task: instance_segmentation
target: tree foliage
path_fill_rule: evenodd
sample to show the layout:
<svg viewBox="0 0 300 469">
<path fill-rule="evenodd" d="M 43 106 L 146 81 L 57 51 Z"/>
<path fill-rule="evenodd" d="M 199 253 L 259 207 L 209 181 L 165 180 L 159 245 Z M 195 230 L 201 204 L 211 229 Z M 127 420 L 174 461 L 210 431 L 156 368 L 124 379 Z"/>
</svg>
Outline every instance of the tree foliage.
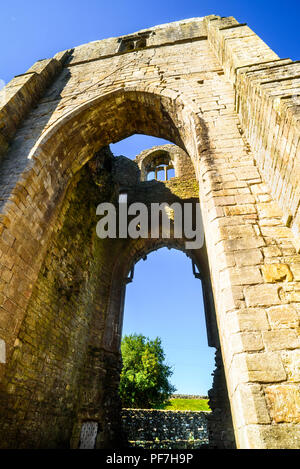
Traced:
<svg viewBox="0 0 300 469">
<path fill-rule="evenodd" d="M 167 379 L 173 374 L 171 367 L 164 363 L 165 355 L 161 343 L 161 339 L 157 337 L 154 341 L 140 334 L 133 334 L 128 336 L 124 336 L 122 340 L 121 347 L 123 366 L 120 379 L 120 395 L 123 407 L 128 408 L 151 408 L 160 406 L 165 403 L 176 389 Z"/>
</svg>

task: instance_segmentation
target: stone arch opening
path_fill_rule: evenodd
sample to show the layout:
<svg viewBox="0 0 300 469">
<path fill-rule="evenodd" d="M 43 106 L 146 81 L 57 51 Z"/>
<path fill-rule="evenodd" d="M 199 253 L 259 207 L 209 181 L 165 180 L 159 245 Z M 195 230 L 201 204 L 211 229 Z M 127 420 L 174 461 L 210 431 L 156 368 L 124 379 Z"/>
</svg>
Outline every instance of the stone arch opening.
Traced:
<svg viewBox="0 0 300 469">
<path fill-rule="evenodd" d="M 19 157 L 18 171 L 11 180 L 7 179 L 6 192 L 1 200 L 3 211 L 7 218 L 5 232 L 22 244 L 25 239 L 32 238 L 36 246 L 29 250 L 28 262 L 32 270 L 29 284 L 33 284 L 45 254 L 45 249 L 55 225 L 56 218 L 62 209 L 64 199 L 75 174 L 92 158 L 97 159 L 97 152 L 104 146 L 125 138 L 135 133 L 142 133 L 167 139 L 181 146 L 185 145 L 193 150 L 192 155 L 196 158 L 196 143 L 187 137 L 194 131 L 190 128 L 196 118 L 179 99 L 175 101 L 171 92 L 163 92 L 158 88 L 151 92 L 130 88 L 115 91 L 75 106 L 71 111 L 64 112 L 47 126 L 28 152 L 21 151 L 21 156 L 13 147 L 3 162 L 3 172 Z M 14 341 L 10 337 L 20 320 L 11 323 L 8 330 L 4 328 L 3 335 L 9 359 Z M 24 206 L 17 216 L 11 208 L 17 206 L 24 192 L 24 185 L 30 190 L 31 196 L 24 202 Z M 19 226 L 23 227 L 24 236 L 20 237 Z M 103 163 L 98 161 L 96 171 L 100 170 Z M 183 127 L 184 114 L 188 114 L 187 121 Z M 12 253 L 13 256 L 19 257 L 19 253 Z"/>
<path fill-rule="evenodd" d="M 208 347 L 207 330 L 204 308 L 204 291 L 202 287 L 202 280 L 203 274 L 199 273 L 198 268 L 190 256 L 181 249 L 172 247 L 171 243 L 166 243 L 142 256 L 134 265 L 128 276 L 126 287 L 122 335 L 135 332 L 147 335 L 149 330 L 154 339 L 153 334 L 166 336 L 174 334 L 172 341 L 177 340 L 182 334 L 188 336 L 192 322 L 196 321 L 196 327 L 201 338 L 201 345 Z M 177 380 L 177 393 L 184 394 L 204 394 L 209 388 L 205 391 L 200 379 L 196 380 L 203 387 L 197 391 L 197 385 L 191 387 L 189 380 L 190 390 L 181 386 L 186 383 L 181 383 Z M 174 307 L 176 313 L 174 324 L 178 325 L 181 321 L 184 330 L 172 324 Z M 124 330 L 124 323 L 128 322 L 125 315 L 130 315 L 129 326 Z M 168 355 L 166 360 L 175 366 L 175 376 L 176 374 L 176 365 Z M 160 319 L 162 315 L 164 325 L 160 326 Z M 143 328 L 144 322 L 148 328 L 145 332 Z M 178 350 L 181 349 L 182 344 L 178 344 Z"/>
<path fill-rule="evenodd" d="M 163 145 L 159 145 L 143 151 L 135 158 L 141 172 L 141 181 L 152 180 L 152 179 L 166 181 L 171 177 L 185 177 L 189 176 L 195 178 L 195 172 L 193 164 L 188 154 L 176 145 L 168 144 Z M 162 172 L 162 178 L 158 174 Z M 149 178 L 149 174 L 151 174 L 151 178 Z"/>
<path fill-rule="evenodd" d="M 176 387 L 175 394 L 181 397 L 188 395 L 207 396 L 212 386 L 212 373 L 215 369 L 214 362 L 215 348 L 208 347 L 201 280 L 198 276 L 194 278 L 194 271 L 198 271 L 197 267 L 193 268 L 191 259 L 179 249 L 161 246 L 160 248 L 149 253 L 135 264 L 133 277 L 126 286 L 122 336 L 132 334 L 141 334 L 153 340 L 158 336 L 161 340 L 166 359 L 166 363 L 172 367 L 173 373 L 169 380 Z M 174 412 L 168 413 L 157 411 L 122 410 L 123 429 L 129 440 L 139 441 L 135 444 L 141 445 L 140 440 L 152 440 L 153 444 L 156 438 L 160 440 L 169 440 L 176 448 L 176 441 L 193 437 L 197 440 L 194 444 L 198 447 L 208 443 L 207 436 L 207 413 L 189 414 Z M 165 422 L 164 418 L 175 418 L 178 425 L 175 432 L 174 422 Z M 132 414 L 133 420 L 129 419 Z"/>
<path fill-rule="evenodd" d="M 16 218 L 7 230 L 20 244 L 20 250 L 11 253 L 17 257 L 23 245 L 31 268 L 22 282 L 22 288 L 27 290 L 27 299 L 18 310 L 16 325 L 5 330 L 8 362 L 1 368 L 4 403 L 2 418 L 3 444 L 9 447 L 62 447 L 78 445 L 82 423 L 91 421 L 98 422 L 98 445 L 106 446 L 117 440 L 116 429 L 119 413 L 115 399 L 119 369 L 119 356 L 116 350 L 115 317 L 111 323 L 111 305 L 115 300 L 111 292 L 115 281 L 114 271 L 128 240 L 111 240 L 97 241 L 94 229 L 96 225 L 95 211 L 97 203 L 108 200 L 115 202 L 122 184 L 114 179 L 112 168 L 112 156 L 104 145 L 138 132 L 166 138 L 183 146 L 184 138 L 189 147 L 195 149 L 195 143 L 187 138 L 188 130 L 184 130 L 182 108 L 170 98 L 151 93 L 121 90 L 86 105 L 55 122 L 41 137 L 29 154 L 24 156 L 27 167 L 10 196 L 6 212 L 8 217 L 12 215 L 9 208 L 19 197 L 23 187 L 32 179 L 33 192 L 30 203 L 24 207 L 22 217 Z M 29 376 L 24 375 L 19 383 L 14 381 L 17 370 L 24 365 L 24 356 L 34 357 Z M 45 417 L 38 434 L 33 434 L 32 428 L 36 411 Z M 38 375 L 42 366 L 46 379 L 33 389 L 30 376 Z M 25 425 L 20 424 L 20 415 L 27 415 Z M 171 190 L 158 187 L 167 195 L 172 198 Z M 11 408 L 18 408 L 17 413 L 8 418 Z M 17 228 L 19 222 L 24 229 L 22 236 Z M 54 395 L 61 396 L 54 405 Z M 17 394 L 23 388 L 21 401 Z M 188 125 L 193 117 L 188 112 Z M 15 155 L 8 155 L 6 162 Z M 99 277 L 105 281 L 99 285 Z M 35 240 L 30 246 L 28 239 Z M 132 120 L 127 118 L 132 112 Z M 88 224 L 85 219 L 88 213 Z"/>
<path fill-rule="evenodd" d="M 235 448 L 235 442 L 230 405 L 224 370 L 224 366 L 222 358 L 211 283 L 206 247 L 196 250 L 185 250 L 185 239 L 159 239 L 131 240 L 126 248 L 119 257 L 114 269 L 108 313 L 111 319 L 107 322 L 108 327 L 104 333 L 104 343 L 106 348 L 120 352 L 125 297 L 127 284 L 132 281 L 132 274 L 135 264 L 142 260 L 146 260 L 148 255 L 155 251 L 165 247 L 178 250 L 187 255 L 191 262 L 191 269 L 196 277 L 201 280 L 206 330 L 208 346 L 215 348 L 215 367 L 213 375 L 213 385 L 209 392 L 209 396 L 212 413 L 207 417 L 208 423 L 209 443 L 211 448 Z"/>
<path fill-rule="evenodd" d="M 214 303 L 211 288 L 207 256 L 205 246 L 201 249 L 192 251 L 185 249 L 184 239 L 149 239 L 139 240 L 135 242 L 129 242 L 128 246 L 124 249 L 115 266 L 113 275 L 117 282 L 113 281 L 111 295 L 116 299 L 119 295 L 118 302 L 114 301 L 111 308 L 117 309 L 111 312 L 111 317 L 115 317 L 115 325 L 109 320 L 109 328 L 106 334 L 107 345 L 113 343 L 113 335 L 114 337 L 114 346 L 119 349 L 120 345 L 124 306 L 124 301 L 126 286 L 129 280 L 131 280 L 130 276 L 135 264 L 139 262 L 141 259 L 145 260 L 150 253 L 165 247 L 169 249 L 176 249 L 186 254 L 197 268 L 197 273 L 195 270 L 194 275 L 201 280 L 203 292 L 204 310 L 205 309 L 208 340 L 209 346 L 219 346 L 218 336 L 215 319 Z"/>
</svg>

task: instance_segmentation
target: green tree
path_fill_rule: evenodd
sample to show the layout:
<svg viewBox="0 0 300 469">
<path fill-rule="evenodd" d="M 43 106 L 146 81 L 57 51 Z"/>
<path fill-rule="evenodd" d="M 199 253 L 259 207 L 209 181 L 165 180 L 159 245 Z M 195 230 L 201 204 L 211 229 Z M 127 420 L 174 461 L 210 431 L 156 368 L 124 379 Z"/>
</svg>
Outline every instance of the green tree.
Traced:
<svg viewBox="0 0 300 469">
<path fill-rule="evenodd" d="M 167 402 L 171 394 L 175 392 L 176 388 L 170 383 L 168 379 L 173 373 L 171 367 L 164 363 L 165 355 L 161 343 L 161 339 L 157 337 L 154 341 L 140 334 L 133 334 L 128 336 L 124 336 L 122 340 L 121 347 L 123 366 L 120 378 L 120 395 L 123 407 L 128 408 L 149 408 L 158 407 Z"/>
</svg>

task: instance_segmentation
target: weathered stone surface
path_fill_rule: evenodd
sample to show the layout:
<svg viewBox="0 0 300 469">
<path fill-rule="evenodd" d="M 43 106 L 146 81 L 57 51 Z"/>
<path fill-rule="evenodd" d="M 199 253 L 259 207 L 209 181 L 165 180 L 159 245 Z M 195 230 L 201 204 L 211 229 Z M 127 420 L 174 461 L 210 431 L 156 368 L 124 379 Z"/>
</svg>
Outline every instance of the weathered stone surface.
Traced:
<svg viewBox="0 0 300 469">
<path fill-rule="evenodd" d="M 226 206 L 224 209 L 226 217 L 227 216 L 244 215 L 248 214 L 252 214 L 256 213 L 255 205 L 253 204 L 242 204 L 244 205 Z"/>
<path fill-rule="evenodd" d="M 247 351 L 247 352 L 254 351 L 258 351 L 263 349 L 264 345 L 262 339 L 261 334 L 256 332 L 243 332 L 241 333 L 236 333 L 231 336 L 231 344 L 233 353 L 239 353 Z"/>
<path fill-rule="evenodd" d="M 300 223 L 299 158 L 299 63 L 281 59 L 248 27 L 233 19 L 212 15 L 159 26 L 127 36 L 92 42 L 38 62 L 22 76 L 16 77 L 0 93 L 0 335 L 5 346 L 6 363 L 0 363 L 0 446 L 9 448 L 30 447 L 78 447 L 82 423 L 93 420 L 102 429 L 95 440 L 97 448 L 121 445 L 118 388 L 120 365 L 119 348 L 126 282 L 132 266 L 149 252 L 164 246 L 180 249 L 191 257 L 201 272 L 209 343 L 220 353 L 212 397 L 214 412 L 209 433 L 215 447 L 233 447 L 232 419 L 238 448 L 300 447 L 295 389 L 299 381 L 298 311 L 300 302 L 299 247 Z M 95 206 L 102 202 L 117 202 L 119 191 L 127 193 L 129 202 L 168 203 L 189 201 L 195 205 L 200 199 L 206 243 L 202 249 L 186 250 L 184 238 L 158 238 L 99 240 L 95 233 Z M 147 150 L 134 161 L 124 157 L 114 158 L 105 147 L 135 133 L 145 134 L 167 139 L 174 144 Z M 166 181 L 146 181 L 147 172 L 163 162 L 175 169 L 175 176 Z M 289 411 L 280 407 L 286 397 Z M 269 397 L 267 413 L 265 407 L 267 388 Z"/>
<path fill-rule="evenodd" d="M 278 246 L 271 246 L 263 248 L 263 253 L 265 257 L 277 257 L 281 255 L 281 252 Z"/>
<path fill-rule="evenodd" d="M 298 348 L 297 350 L 289 351 L 282 352 L 281 356 L 289 381 L 296 382 L 300 383 L 300 351 Z"/>
<path fill-rule="evenodd" d="M 258 248 L 264 246 L 265 244 L 263 238 L 259 237 L 253 237 L 249 238 L 241 238 L 230 240 L 223 241 L 224 249 L 226 251 L 235 251 L 246 250 L 254 248 Z"/>
<path fill-rule="evenodd" d="M 238 405 L 243 408 L 244 421 L 239 423 L 241 426 L 247 424 L 267 424 L 271 422 L 267 406 L 262 387 L 260 385 L 251 383 L 252 384 L 240 384 L 237 389 L 232 400 L 236 400 Z"/>
<path fill-rule="evenodd" d="M 282 226 L 265 226 L 261 227 L 262 236 L 269 237 L 274 239 L 287 238 L 292 238 L 292 234 L 290 229 L 286 227 Z"/>
<path fill-rule="evenodd" d="M 244 308 L 246 309 L 241 309 L 233 313 L 229 313 L 227 316 L 227 320 L 230 325 L 230 331 L 235 333 L 241 331 L 241 332 L 260 331 L 267 330 L 270 328 L 265 310 L 258 308 Z"/>
<path fill-rule="evenodd" d="M 164 410 L 122 409 L 122 428 L 130 444 L 134 446 L 149 447 L 164 448 L 166 444 L 171 445 L 178 442 L 180 447 L 195 448 L 208 445 L 207 417 L 210 412 L 174 411 Z M 195 444 L 191 445 L 194 440 Z"/>
<path fill-rule="evenodd" d="M 300 281 L 300 264 L 291 264 L 290 267 L 292 273 L 295 281 Z"/>
<path fill-rule="evenodd" d="M 263 261 L 263 257 L 259 249 L 250 249 L 252 250 L 247 250 L 236 252 L 234 255 L 234 257 L 238 266 L 258 265 Z"/>
<path fill-rule="evenodd" d="M 266 387 L 266 394 L 270 404 L 272 420 L 273 418 L 276 423 L 287 422 L 300 423 L 300 390 L 299 385 L 291 384 L 285 384 L 283 385 L 275 385 Z"/>
<path fill-rule="evenodd" d="M 284 264 L 267 264 L 263 266 L 262 267 L 262 272 L 265 282 L 272 283 L 274 282 L 291 281 L 293 280 L 293 276 L 290 270 L 288 265 Z"/>
<path fill-rule="evenodd" d="M 267 312 L 270 324 L 273 329 L 287 328 L 294 327 L 298 327 L 299 321 L 298 315 L 295 309 L 292 305 L 283 305 L 279 306 L 272 307 L 267 309 Z"/>
<path fill-rule="evenodd" d="M 228 284 L 237 285 L 246 285 L 257 284 L 261 282 L 262 280 L 261 274 L 259 268 L 255 266 L 244 266 L 237 268 L 230 268 L 226 273 L 226 277 Z M 222 283 L 226 286 L 226 281 L 222 278 Z M 222 276 L 225 277 L 225 275 Z"/>
<path fill-rule="evenodd" d="M 271 425 L 250 425 L 241 431 L 241 438 L 240 445 L 244 447 L 254 447 L 258 449 L 299 449 L 300 436 L 299 425 L 295 424 L 289 424 L 281 423 L 278 425 L 275 424 Z"/>
<path fill-rule="evenodd" d="M 268 306 L 282 303 L 279 297 L 279 291 L 277 285 L 268 284 L 259 285 L 251 286 L 245 288 L 245 296 L 247 307 L 264 306 Z"/>
<path fill-rule="evenodd" d="M 299 347 L 299 339 L 297 334 L 295 330 L 291 330 L 281 329 L 282 330 L 270 331 L 264 331 L 262 334 L 263 340 L 267 350 L 295 349 Z"/>
<path fill-rule="evenodd" d="M 271 218 L 282 217 L 282 212 L 279 208 L 277 204 L 273 202 L 269 203 L 258 203 L 257 206 L 258 213 L 260 217 L 265 218 Z"/>
<path fill-rule="evenodd" d="M 249 381 L 270 382 L 282 381 L 286 379 L 286 374 L 280 358 L 280 355 L 273 352 L 265 352 L 261 353 L 255 353 L 246 355 L 246 360 L 248 368 Z"/>
</svg>

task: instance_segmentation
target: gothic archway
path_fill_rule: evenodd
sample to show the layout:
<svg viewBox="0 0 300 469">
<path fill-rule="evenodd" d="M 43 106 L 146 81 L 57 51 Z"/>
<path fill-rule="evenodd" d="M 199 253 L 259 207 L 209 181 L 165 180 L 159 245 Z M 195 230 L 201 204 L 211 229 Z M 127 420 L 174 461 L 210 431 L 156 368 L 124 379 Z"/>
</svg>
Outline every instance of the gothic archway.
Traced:
<svg viewBox="0 0 300 469">
<path fill-rule="evenodd" d="M 100 423 L 99 440 L 108 444 L 115 437 L 105 416 L 117 421 L 118 410 L 113 401 L 104 399 L 104 389 L 114 392 L 119 364 L 115 353 L 101 342 L 112 311 L 110 293 L 115 270 L 126 248 L 126 239 L 97 241 L 94 228 L 96 223 L 95 206 L 102 201 L 116 202 L 122 181 L 115 178 L 114 163 L 104 146 L 138 132 L 167 139 L 185 151 L 193 163 L 197 180 L 167 182 L 155 193 L 158 200 L 184 199 L 184 193 L 201 201 L 210 277 L 213 291 L 217 324 L 236 439 L 238 448 L 283 448 L 299 446 L 299 372 L 299 265 L 298 242 L 290 228 L 298 235 L 299 203 L 297 149 L 297 101 L 283 85 L 297 79 L 293 74 L 298 65 L 288 60 L 281 60 L 245 25 L 232 18 L 212 16 L 153 28 L 138 42 L 139 35 L 96 42 L 57 54 L 55 58 L 39 62 L 5 88 L 8 98 L 1 109 L 0 144 L 1 159 L 0 166 L 0 313 L 1 445 L 5 447 L 64 447 L 77 438 L 72 433 L 79 411 L 94 416 L 93 402 L 104 403 L 96 416 Z M 143 191 L 139 192 L 137 172 L 132 171 L 128 193 L 133 200 L 143 200 Z M 91 387 L 85 379 L 95 369 L 101 386 Z"/>
</svg>

